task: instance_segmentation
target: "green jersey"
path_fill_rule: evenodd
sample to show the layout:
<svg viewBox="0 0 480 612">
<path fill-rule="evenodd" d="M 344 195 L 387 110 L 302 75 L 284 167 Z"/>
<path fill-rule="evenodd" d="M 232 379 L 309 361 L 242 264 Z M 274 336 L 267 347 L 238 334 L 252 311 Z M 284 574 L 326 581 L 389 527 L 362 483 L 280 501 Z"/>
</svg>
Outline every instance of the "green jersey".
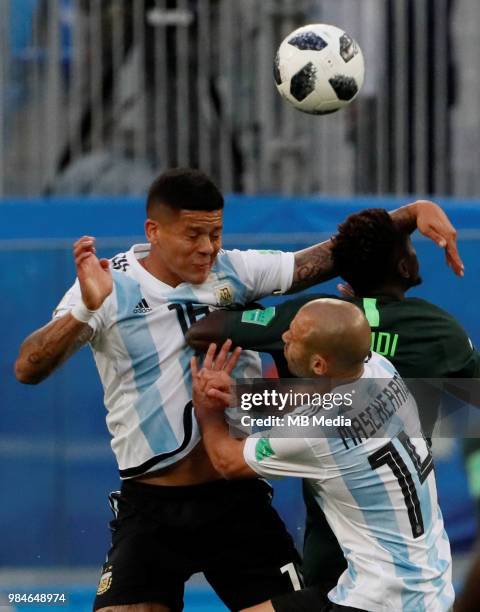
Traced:
<svg viewBox="0 0 480 612">
<path fill-rule="evenodd" d="M 388 358 L 395 366 L 403 378 L 417 378 L 480 377 L 480 353 L 475 350 L 467 334 L 455 318 L 440 308 L 423 299 L 415 298 L 395 299 L 387 297 L 372 298 L 355 298 L 349 299 L 364 311 L 372 330 L 372 350 Z M 324 294 L 309 294 L 286 301 L 278 305 L 264 309 L 223 312 L 222 322 L 216 330 L 216 339 L 231 338 L 234 344 L 246 349 L 269 353 L 273 356 L 280 376 L 289 376 L 287 365 L 283 352 L 282 334 L 286 331 L 299 309 L 306 303 L 314 299 L 326 297 L 340 299 L 336 296 Z"/>
</svg>

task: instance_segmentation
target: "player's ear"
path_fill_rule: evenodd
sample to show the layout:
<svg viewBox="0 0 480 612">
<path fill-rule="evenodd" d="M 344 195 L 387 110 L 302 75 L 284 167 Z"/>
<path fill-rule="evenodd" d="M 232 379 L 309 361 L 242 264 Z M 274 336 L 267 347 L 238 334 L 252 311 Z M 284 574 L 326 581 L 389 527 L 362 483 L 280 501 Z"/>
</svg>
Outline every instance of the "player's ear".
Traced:
<svg viewBox="0 0 480 612">
<path fill-rule="evenodd" d="M 327 368 L 327 362 L 325 358 L 319 354 L 315 354 L 311 356 L 310 363 L 310 368 L 313 373 L 317 376 L 322 376 L 326 374 Z"/>
<path fill-rule="evenodd" d="M 160 227 L 158 221 L 153 220 L 148 217 L 145 222 L 145 234 L 148 241 L 152 244 L 158 243 L 159 239 L 159 229 Z"/>
<path fill-rule="evenodd" d="M 410 278 L 410 269 L 409 265 L 408 260 L 406 257 L 402 257 L 398 262 L 397 266 L 398 272 L 401 278 L 407 279 Z"/>
</svg>

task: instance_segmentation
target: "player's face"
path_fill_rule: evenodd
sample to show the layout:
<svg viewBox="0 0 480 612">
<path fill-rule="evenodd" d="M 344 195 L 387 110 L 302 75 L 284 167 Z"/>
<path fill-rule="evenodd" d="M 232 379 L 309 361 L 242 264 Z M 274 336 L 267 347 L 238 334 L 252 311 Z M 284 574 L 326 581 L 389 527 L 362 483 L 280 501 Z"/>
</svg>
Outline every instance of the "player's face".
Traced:
<svg viewBox="0 0 480 612">
<path fill-rule="evenodd" d="M 287 361 L 290 372 L 296 376 L 306 378 L 311 376 L 308 365 L 309 361 L 305 345 L 305 340 L 308 334 L 308 321 L 297 315 L 292 321 L 288 330 L 281 336 L 284 343 L 284 354 Z"/>
<path fill-rule="evenodd" d="M 221 210 L 215 211 L 191 211 L 187 210 L 175 211 L 170 210 L 163 213 L 159 220 L 153 240 L 149 235 L 150 240 L 156 247 L 155 251 L 161 259 L 163 264 L 169 271 L 174 283 L 187 282 L 194 284 L 201 284 L 206 281 L 221 246 L 223 214 Z"/>
</svg>

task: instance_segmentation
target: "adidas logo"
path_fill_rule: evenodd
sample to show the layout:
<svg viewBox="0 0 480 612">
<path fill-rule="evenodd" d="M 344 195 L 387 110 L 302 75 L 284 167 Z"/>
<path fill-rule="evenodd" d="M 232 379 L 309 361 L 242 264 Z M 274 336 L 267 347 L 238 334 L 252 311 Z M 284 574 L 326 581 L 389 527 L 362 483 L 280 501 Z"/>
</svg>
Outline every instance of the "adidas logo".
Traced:
<svg viewBox="0 0 480 612">
<path fill-rule="evenodd" d="M 152 307 L 151 309 L 144 297 L 136 306 L 133 311 L 134 314 L 145 314 L 152 311 Z"/>
</svg>

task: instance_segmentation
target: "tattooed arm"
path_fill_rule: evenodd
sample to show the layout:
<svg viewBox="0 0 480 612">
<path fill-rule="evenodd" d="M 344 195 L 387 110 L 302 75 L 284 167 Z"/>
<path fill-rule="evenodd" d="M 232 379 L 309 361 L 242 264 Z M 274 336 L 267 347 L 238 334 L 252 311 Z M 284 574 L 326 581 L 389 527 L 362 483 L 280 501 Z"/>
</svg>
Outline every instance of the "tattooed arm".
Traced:
<svg viewBox="0 0 480 612">
<path fill-rule="evenodd" d="M 423 200 L 413 203 L 402 207 L 390 213 L 396 224 L 405 232 L 411 233 L 417 229 L 424 235 L 432 240 L 439 246 L 445 249 L 447 263 L 457 275 L 463 276 L 464 268 L 458 253 L 456 241 L 456 231 L 450 222 L 447 216 L 439 206 L 432 202 Z M 334 278 L 336 274 L 330 252 L 331 241 L 329 240 L 295 253 L 295 266 L 292 286 L 288 293 L 300 291 L 311 286 Z"/>
<path fill-rule="evenodd" d="M 31 334 L 21 345 L 19 356 L 15 364 L 15 376 L 21 382 L 27 384 L 37 384 L 49 376 L 51 372 L 63 363 L 80 348 L 89 341 L 93 333 L 93 329 L 86 323 L 80 322 L 69 313 L 53 321 Z"/>
<path fill-rule="evenodd" d="M 78 319 L 69 312 L 31 334 L 21 345 L 18 359 L 15 364 L 15 375 L 20 382 L 28 384 L 37 384 L 49 376 L 52 371 L 63 363 L 77 350 L 92 338 L 93 331 L 92 326 Z M 96 258 L 95 239 L 85 235 L 75 243 L 73 250 L 83 306 L 92 313 L 100 308 L 103 303 L 112 291 L 113 285 L 108 260 Z"/>
<path fill-rule="evenodd" d="M 287 293 L 294 293 L 300 291 L 316 284 L 324 282 L 333 278 L 337 275 L 333 265 L 333 261 L 331 255 L 331 239 L 295 253 L 295 258 L 293 280 L 291 288 Z"/>
</svg>

